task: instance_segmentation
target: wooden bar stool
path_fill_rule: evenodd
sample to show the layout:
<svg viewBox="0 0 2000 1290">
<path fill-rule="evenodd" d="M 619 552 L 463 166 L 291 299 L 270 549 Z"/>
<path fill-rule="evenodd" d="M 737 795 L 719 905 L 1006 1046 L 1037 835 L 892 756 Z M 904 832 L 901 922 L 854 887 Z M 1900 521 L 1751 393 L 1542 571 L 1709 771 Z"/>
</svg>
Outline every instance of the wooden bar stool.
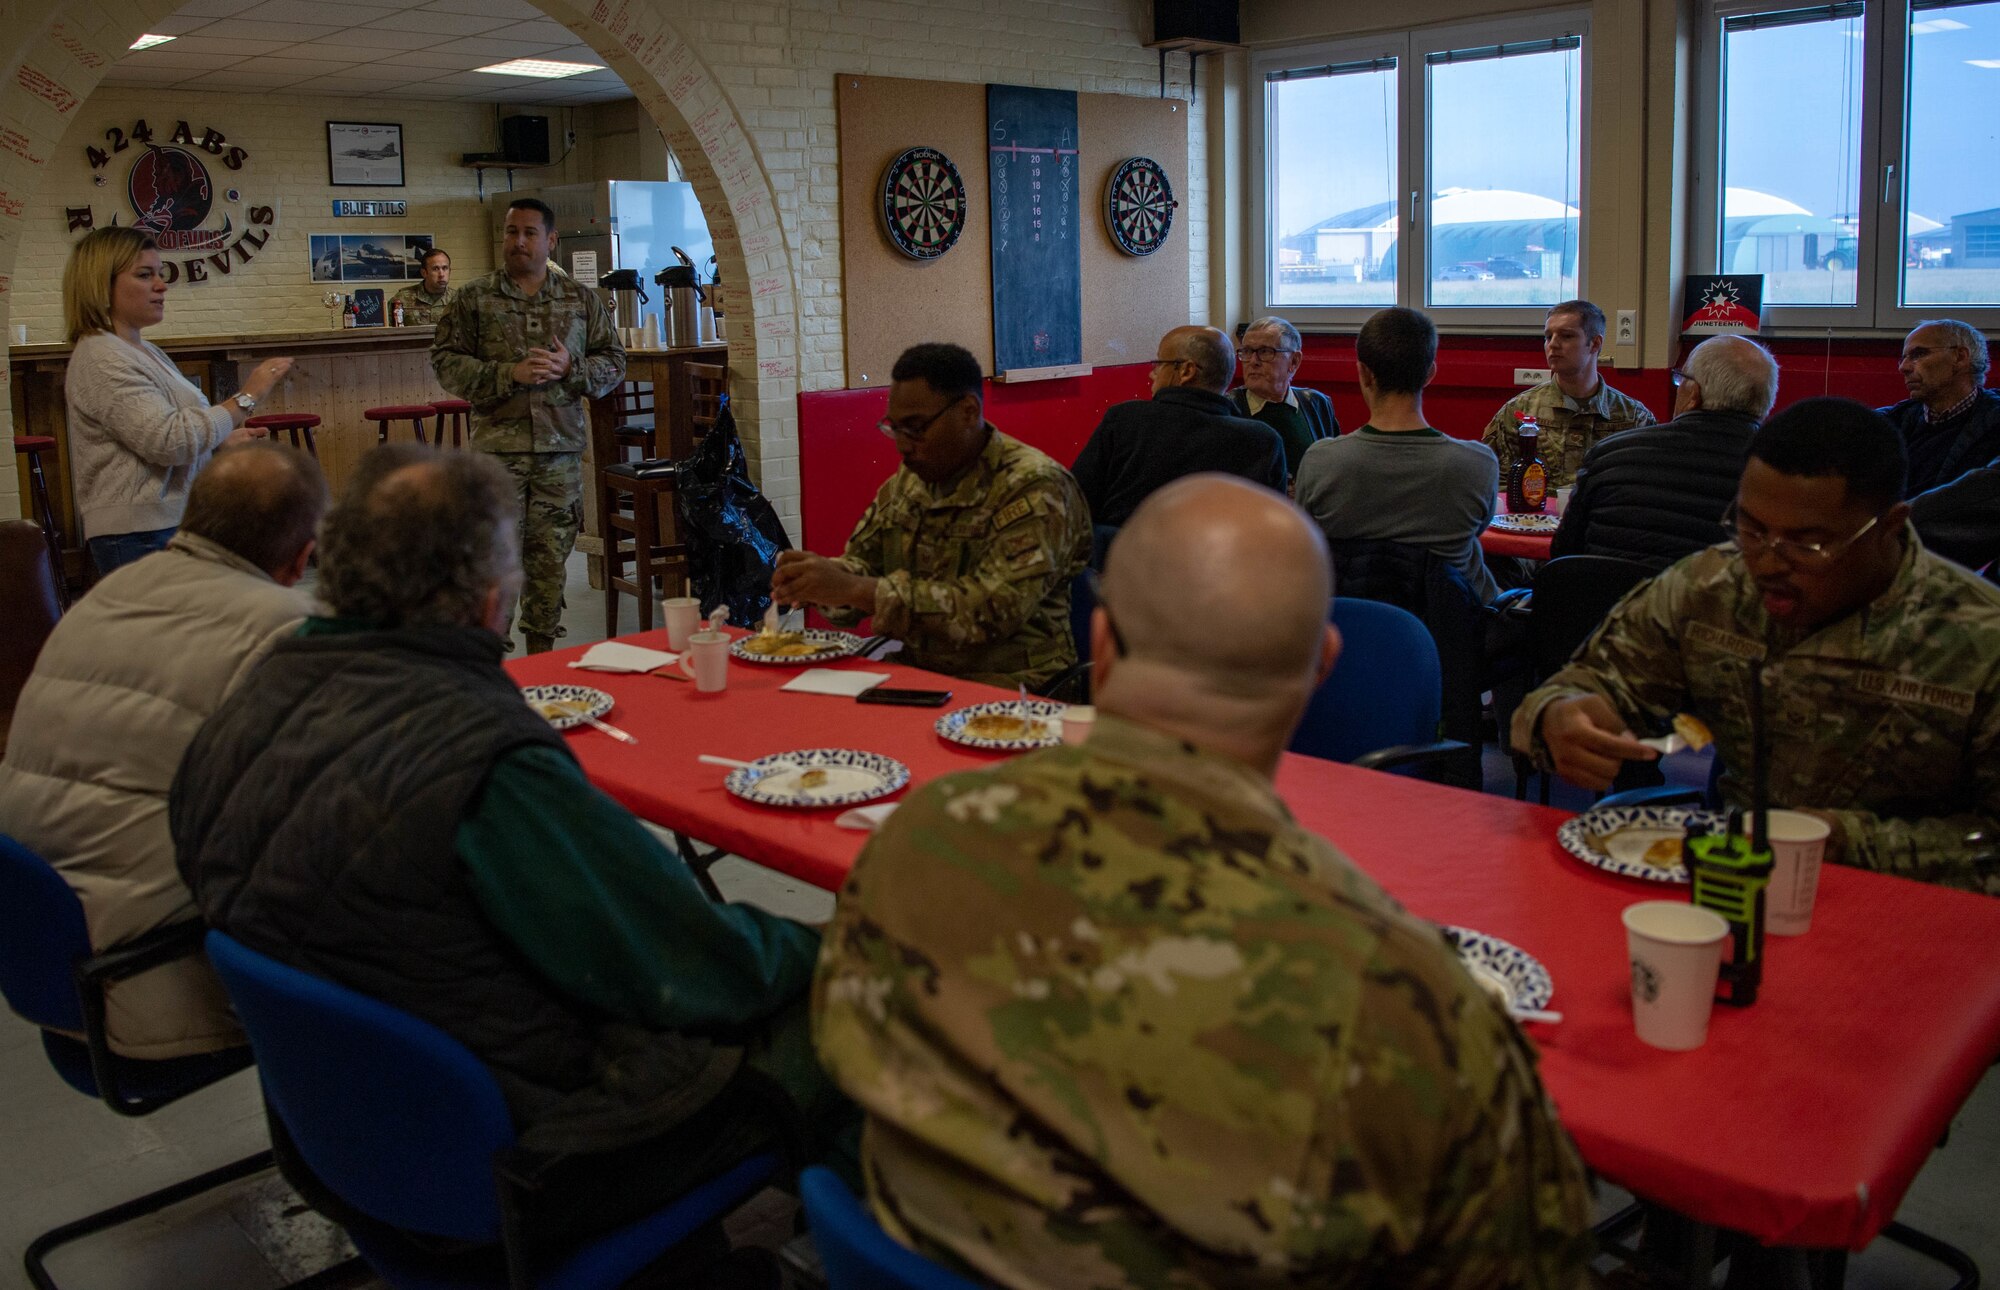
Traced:
<svg viewBox="0 0 2000 1290">
<path fill-rule="evenodd" d="M 463 447 L 470 436 L 470 421 L 471 405 L 468 401 L 453 399 L 434 400 L 432 406 L 438 417 L 436 432 L 436 445 L 441 448 L 445 446 L 445 435 L 448 426 L 450 432 L 450 446 L 454 448 Z"/>
<path fill-rule="evenodd" d="M 62 557 L 63 540 L 58 513 L 53 506 L 41 458 L 43 452 L 56 453 L 57 443 L 53 437 L 15 435 L 14 445 L 17 456 L 25 457 L 28 465 L 32 504 L 47 547 L 50 564 L 54 573 L 59 602 L 65 610 L 70 604 Z"/>
<path fill-rule="evenodd" d="M 364 419 L 377 423 L 378 431 L 378 446 L 388 442 L 390 425 L 394 422 L 411 421 L 415 440 L 419 443 L 428 443 L 424 421 L 437 415 L 435 407 L 430 404 L 413 404 L 409 405 L 388 405 L 365 410 Z"/>
<path fill-rule="evenodd" d="M 273 413 L 251 417 L 245 422 L 247 426 L 265 429 L 273 442 L 278 441 L 281 433 L 288 433 L 291 444 L 295 449 L 301 448 L 316 460 L 317 456 L 314 431 L 322 422 L 318 415 L 306 413 Z"/>
</svg>

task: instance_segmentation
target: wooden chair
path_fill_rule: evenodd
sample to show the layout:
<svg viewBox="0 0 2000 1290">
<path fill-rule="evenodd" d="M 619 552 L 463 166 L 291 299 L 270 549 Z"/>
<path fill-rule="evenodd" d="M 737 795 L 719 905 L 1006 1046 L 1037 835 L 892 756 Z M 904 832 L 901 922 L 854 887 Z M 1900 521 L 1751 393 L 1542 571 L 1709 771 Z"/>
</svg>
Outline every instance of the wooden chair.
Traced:
<svg viewBox="0 0 2000 1290">
<path fill-rule="evenodd" d="M 42 460 L 42 453 L 56 454 L 58 445 L 53 437 L 15 435 L 14 442 L 16 455 L 25 459 L 28 469 L 33 510 L 46 546 L 58 605 L 65 609 L 69 603 L 68 585 L 63 572 L 63 538 L 59 516 L 52 499 Z"/>
<path fill-rule="evenodd" d="M 654 384 L 646 381 L 624 381 L 617 394 L 618 422 L 614 431 L 616 441 L 621 453 L 620 460 L 628 460 L 623 454 L 628 451 L 636 452 L 636 457 L 629 460 L 649 460 L 657 455 L 657 413 Z"/>
<path fill-rule="evenodd" d="M 598 463 L 599 513 L 603 530 L 607 637 L 618 635 L 619 593 L 631 594 L 637 601 L 639 631 L 651 631 L 657 584 L 686 575 L 686 546 L 679 540 L 672 506 L 679 479 L 671 469 L 650 470 L 622 460 L 625 445 L 617 433 L 624 420 L 595 403 L 592 409 L 593 452 Z M 682 462 L 719 416 L 728 370 L 716 365 L 687 364 L 682 405 L 691 411 L 682 423 L 668 425 L 669 460 Z"/>
</svg>

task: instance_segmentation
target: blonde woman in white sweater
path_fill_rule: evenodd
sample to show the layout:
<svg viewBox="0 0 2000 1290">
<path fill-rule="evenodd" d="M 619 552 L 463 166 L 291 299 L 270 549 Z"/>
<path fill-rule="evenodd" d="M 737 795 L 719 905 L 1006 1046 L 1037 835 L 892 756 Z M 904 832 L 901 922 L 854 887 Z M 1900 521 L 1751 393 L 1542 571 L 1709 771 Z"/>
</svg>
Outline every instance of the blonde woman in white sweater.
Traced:
<svg viewBox="0 0 2000 1290">
<path fill-rule="evenodd" d="M 163 320 L 167 288 L 155 240 L 138 229 L 114 227 L 93 231 L 74 247 L 64 274 L 65 320 L 73 349 L 65 382 L 71 472 L 86 544 L 99 576 L 165 546 L 179 524 L 192 478 L 220 445 L 262 435 L 243 424 L 291 368 L 291 358 L 270 359 L 257 366 L 242 384 L 242 392 L 215 408 L 160 349 L 142 339 L 140 330 Z"/>
</svg>

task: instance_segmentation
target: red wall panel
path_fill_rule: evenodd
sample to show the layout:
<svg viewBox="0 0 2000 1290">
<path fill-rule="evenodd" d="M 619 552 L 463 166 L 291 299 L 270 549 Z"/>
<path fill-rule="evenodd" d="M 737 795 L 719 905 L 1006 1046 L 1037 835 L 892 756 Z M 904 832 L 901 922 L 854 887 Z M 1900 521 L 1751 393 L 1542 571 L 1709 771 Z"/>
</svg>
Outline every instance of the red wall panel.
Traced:
<svg viewBox="0 0 2000 1290">
<path fill-rule="evenodd" d="M 871 498 L 899 463 L 892 444 L 874 428 L 886 411 L 887 390 L 861 389 L 801 394 L 799 398 L 803 529 L 802 546 L 826 554 L 837 554 Z M 1147 397 L 1150 366 L 1136 364 L 1100 369 L 1082 378 L 1015 385 L 987 383 L 986 415 L 997 427 L 1069 464 L 1109 406 L 1122 400 Z M 1536 337 L 1445 337 L 1441 343 L 1438 377 L 1426 392 L 1425 409 L 1432 424 L 1460 438 L 1477 438 L 1498 406 L 1515 393 L 1514 368 L 1543 366 L 1542 346 Z M 1782 340 L 1767 342 L 1780 364 L 1779 406 L 1829 393 L 1881 406 L 1906 395 L 1896 369 L 1900 341 L 1877 339 L 1836 341 Z M 1298 382 L 1325 392 L 1332 398 L 1342 427 L 1350 430 L 1367 420 L 1355 378 L 1353 336 L 1309 335 Z M 1611 383 L 1665 418 L 1672 406 L 1672 383 L 1666 369 L 1607 371 Z"/>
</svg>

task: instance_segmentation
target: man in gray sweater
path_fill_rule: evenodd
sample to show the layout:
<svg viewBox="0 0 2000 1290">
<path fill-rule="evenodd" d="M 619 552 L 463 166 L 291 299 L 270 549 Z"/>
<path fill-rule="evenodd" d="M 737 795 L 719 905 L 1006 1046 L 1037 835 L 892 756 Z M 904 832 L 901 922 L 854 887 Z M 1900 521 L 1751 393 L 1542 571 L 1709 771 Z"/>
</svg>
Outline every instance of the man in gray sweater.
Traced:
<svg viewBox="0 0 2000 1290">
<path fill-rule="evenodd" d="M 1398 307 L 1377 312 L 1363 325 L 1356 344 L 1358 380 L 1370 413 L 1369 422 L 1352 434 L 1316 442 L 1303 457 L 1296 479 L 1295 500 L 1317 521 L 1330 541 L 1349 539 L 1388 540 L 1425 548 L 1456 564 L 1481 602 L 1492 604 L 1499 591 L 1483 560 L 1479 537 L 1492 519 L 1498 487 L 1498 463 L 1493 451 L 1481 442 L 1456 440 L 1429 426 L 1423 417 L 1422 392 L 1436 374 L 1437 331 L 1420 311 Z"/>
</svg>

